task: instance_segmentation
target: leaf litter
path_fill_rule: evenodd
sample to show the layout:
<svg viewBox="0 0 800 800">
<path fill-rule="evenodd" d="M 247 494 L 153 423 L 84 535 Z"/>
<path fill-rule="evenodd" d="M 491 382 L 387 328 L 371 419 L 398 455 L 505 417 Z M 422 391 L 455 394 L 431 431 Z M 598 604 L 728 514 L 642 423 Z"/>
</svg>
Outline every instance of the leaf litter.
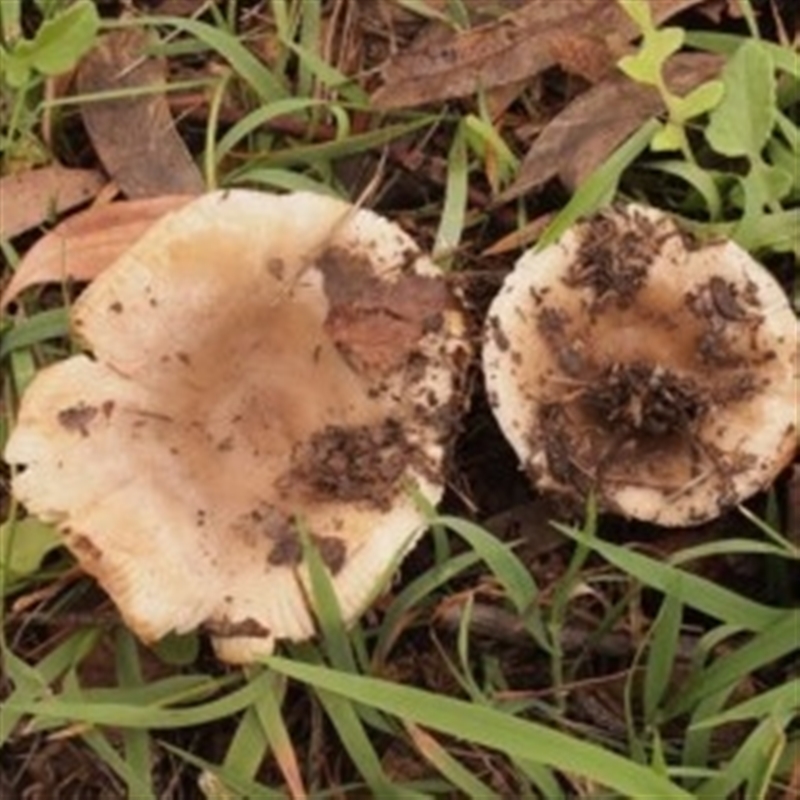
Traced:
<svg viewBox="0 0 800 800">
<path fill-rule="evenodd" d="M 384 3 L 382 15 L 365 5 L 329 4 L 347 25 L 348 56 L 336 66 L 360 81 L 378 107 L 389 110 L 448 100 L 460 105 L 471 92 L 484 91 L 496 127 L 521 150 L 531 145 L 516 181 L 494 200 L 498 204 L 525 194 L 537 222 L 547 219 L 554 205 L 541 190 L 553 177 L 573 189 L 647 116 L 660 113 L 660 102 L 617 73 L 613 64 L 636 32 L 611 0 L 530 0 L 526 3 L 496 2 L 483 5 L 511 11 L 497 21 L 422 37 L 434 24 Z M 178 133 L 168 108 L 181 109 L 182 94 L 147 94 L 125 126 L 119 122 L 136 97 L 83 104 L 82 113 L 95 155 L 129 200 L 99 206 L 69 217 L 31 247 L 1 299 L 3 309 L 26 289 L 42 283 L 93 279 L 162 214 L 178 207 L 203 186 L 194 158 Z M 540 513 L 529 513 L 531 496 L 506 445 L 499 439 L 478 391 L 455 452 L 449 509 L 484 521 L 505 540 L 543 533 Z M 466 268 L 452 279 L 463 285 L 478 316 L 510 263 L 507 252 L 477 260 L 493 243 L 517 235 L 515 215 L 497 205 L 490 224 L 469 229 L 459 254 Z M 143 55 L 146 42 L 105 42 L 108 52 L 93 55 L 80 67 L 78 92 L 117 92 L 125 80 L 129 88 L 166 84 L 164 62 Z M 425 214 L 408 210 L 436 200 L 448 181 L 446 172 L 408 167 L 390 153 L 390 166 L 380 200 L 419 241 L 431 241 L 434 231 Z M 412 630 L 390 654 L 389 667 L 397 679 L 453 694 L 457 689 L 443 658 Z M 551 675 L 537 673 L 537 653 L 525 652 L 523 662 L 494 638 L 490 625 L 486 645 L 503 660 L 510 683 L 524 681 L 536 691 L 552 691 Z M 543 588 L 550 589 L 567 568 L 566 556 L 546 535 L 540 547 L 531 547 L 525 562 Z M 263 129 L 280 141 L 295 142 L 333 138 L 337 132 L 324 115 L 308 125 L 300 115 Z M 714 74 L 717 68 L 710 58 L 681 53 L 668 65 L 679 93 Z M 514 103 L 533 87 L 545 95 L 554 69 L 572 77 L 555 107 L 538 103 L 532 142 L 530 120 Z M 623 712 L 601 713 L 596 708 L 602 693 L 589 685 L 571 710 L 576 717 L 613 733 Z M 424 154 L 428 161 L 446 164 L 447 138 L 436 130 L 417 138 L 413 133 L 396 145 L 399 151 Z M 64 760 L 58 777 L 90 773 L 75 744 L 49 743 L 46 755 Z M 667 538 L 649 527 L 621 523 L 601 533 L 646 542 L 657 551 Z M 343 781 L 341 750 L 334 738 L 323 733 L 313 747 L 315 759 L 326 759 Z M 664 0 L 653 5 L 657 22 L 692 7 L 719 9 L 720 3 L 691 0 Z M 491 204 L 479 175 L 470 175 L 469 213 L 482 220 Z M 706 568 L 715 579 L 741 581 L 748 567 L 711 558 Z M 243 40 L 258 42 L 264 19 L 253 3 L 253 9 L 240 20 Z M 477 618 L 496 608 L 496 587 L 478 578 Z M 51 625 L 38 631 L 40 641 L 25 645 L 32 654 L 48 649 L 47 636 L 62 637 L 71 630 Z M 796 466 L 782 506 L 796 522 L 798 486 Z M 402 576 L 411 580 L 429 566 L 429 553 L 414 553 Z M 597 599 L 587 594 L 574 602 L 585 621 L 598 619 Z M 233 124 L 247 106 L 224 97 L 222 124 Z M 122 790 L 110 775 L 86 777 L 110 796 L 122 796 Z M 219 761 L 224 745 L 218 729 L 213 742 L 200 737 L 202 753 Z M 57 782 L 38 770 L 34 782 L 47 796 L 58 797 Z M 701 542 L 731 533 L 718 527 L 687 531 Z M 202 123 L 209 117 L 205 97 L 194 95 L 192 117 Z M 397 773 L 397 781 L 408 780 L 418 762 L 413 751 Z M 116 684 L 110 658 L 94 680 Z M 492 765 L 494 788 L 509 777 L 507 765 Z M 197 784 L 184 780 L 175 797 L 189 797 Z M 26 742 L 9 754 L 17 766 L 24 762 Z M 475 575 L 457 583 L 468 594 L 475 592 Z M 640 644 L 634 627 L 622 626 L 633 648 Z M 459 4 L 428 0 L 427 6 L 442 11 Z M 165 781 L 176 763 L 158 763 Z M 362 153 L 355 158 L 374 165 L 373 153 Z M 370 124 L 369 115 L 358 116 L 359 131 Z M 508 797 L 520 788 L 513 781 L 505 786 Z M 282 46 L 270 30 L 269 49 Z M 334 32 L 324 27 L 326 42 L 336 41 Z M 382 85 L 376 89 L 376 71 L 380 66 Z M 322 24 L 334 27 L 326 9 Z M 461 626 L 464 618 L 457 615 L 451 629 Z M 623 687 L 614 687 L 613 698 L 618 699 Z M 592 678 L 602 690 L 603 675 Z M 197 4 L 186 3 L 186 14 Z"/>
<path fill-rule="evenodd" d="M 164 92 L 157 89 L 167 83 L 166 61 L 147 54 L 152 39 L 138 28 L 107 33 L 95 48 L 80 64 L 76 79 L 78 91 L 83 95 L 114 94 L 108 99 L 85 101 L 81 104 L 81 114 L 94 148 L 105 169 L 128 198 L 156 197 L 173 194 L 198 194 L 204 190 L 203 179 L 186 145 L 176 129 Z M 141 96 L 126 96 L 124 91 L 153 87 L 157 90 Z"/>
</svg>

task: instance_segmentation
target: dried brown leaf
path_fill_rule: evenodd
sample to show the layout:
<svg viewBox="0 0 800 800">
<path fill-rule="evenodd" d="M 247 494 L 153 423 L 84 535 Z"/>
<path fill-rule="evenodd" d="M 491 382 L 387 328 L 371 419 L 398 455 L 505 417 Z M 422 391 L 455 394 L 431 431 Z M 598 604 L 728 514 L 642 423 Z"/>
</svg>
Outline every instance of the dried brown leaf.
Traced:
<svg viewBox="0 0 800 800">
<path fill-rule="evenodd" d="M 200 194 L 204 189 L 203 179 L 188 150 L 177 132 L 164 94 L 154 89 L 152 94 L 82 103 L 81 113 L 95 149 L 106 170 L 129 198 L 158 197 L 170 194 Z M 103 37 L 99 44 L 80 64 L 77 73 L 77 86 L 81 94 L 116 92 L 126 89 L 164 86 L 167 77 L 165 60 L 144 55 L 150 38 L 144 31 L 133 29 L 113 32 Z"/>
<path fill-rule="evenodd" d="M 546 125 L 525 157 L 516 180 L 498 199 L 503 202 L 513 199 L 541 185 L 557 175 L 570 190 L 579 185 L 629 136 L 648 118 L 664 111 L 660 95 L 651 87 L 635 83 L 619 72 L 589 89 Z M 698 53 L 685 53 L 676 56 L 668 62 L 665 73 L 667 81 L 673 91 L 683 94 L 714 76 L 721 69 L 722 59 L 713 55 Z"/>
<path fill-rule="evenodd" d="M 600 51 L 605 47 L 612 58 L 618 43 L 637 36 L 637 27 L 617 4 L 608 0 L 529 0 L 527 6 L 493 23 L 452 35 L 446 43 L 411 49 L 394 56 L 383 69 L 384 85 L 373 96 L 373 102 L 381 108 L 396 108 L 461 96 L 531 77 L 556 64 L 564 57 L 564 37 L 570 37 L 571 47 L 565 70 L 579 61 L 598 62 Z M 701 0 L 661 0 L 653 5 L 653 15 L 657 24 Z M 579 56 L 575 50 L 590 41 L 592 53 Z"/>
<path fill-rule="evenodd" d="M 106 179 L 97 170 L 79 169 L 69 169 L 59 165 L 53 165 L 6 176 L 0 179 L 0 237 L 11 238 L 45 223 L 55 215 L 68 211 L 94 198 L 106 183 Z"/>
<path fill-rule="evenodd" d="M 181 207 L 192 198 L 184 195 L 112 203 L 88 209 L 67 219 L 46 235 L 29 250 L 0 298 L 0 311 L 4 309 L 26 289 L 34 285 L 71 279 L 85 281 L 93 279 L 109 266 L 157 220 L 165 214 Z"/>
</svg>

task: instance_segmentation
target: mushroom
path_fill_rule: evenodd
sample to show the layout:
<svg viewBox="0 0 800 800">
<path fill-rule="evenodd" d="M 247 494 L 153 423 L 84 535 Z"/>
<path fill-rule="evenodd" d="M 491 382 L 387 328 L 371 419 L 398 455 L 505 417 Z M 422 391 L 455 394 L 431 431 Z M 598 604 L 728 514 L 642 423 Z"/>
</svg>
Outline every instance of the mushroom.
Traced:
<svg viewBox="0 0 800 800">
<path fill-rule="evenodd" d="M 462 312 L 437 269 L 396 224 L 337 200 L 308 193 L 279 196 L 237 190 L 207 194 L 160 220 L 85 291 L 72 310 L 73 329 L 89 351 L 40 370 L 25 394 L 4 457 L 17 468 L 12 491 L 29 511 L 58 526 L 69 549 L 115 601 L 126 623 L 146 642 L 201 626 L 209 632 L 221 660 L 244 663 L 271 651 L 277 639 L 308 639 L 314 631 L 300 529 L 307 532 L 329 570 L 346 622 L 360 614 L 425 527 L 413 490 L 435 505 L 443 493 L 443 460 L 459 408 L 467 345 Z"/>
<path fill-rule="evenodd" d="M 535 486 L 581 501 L 592 491 L 602 508 L 626 516 L 670 526 L 699 523 L 717 516 L 768 485 L 791 459 L 797 445 L 797 321 L 783 291 L 768 271 L 730 240 L 701 244 L 684 235 L 666 213 L 636 205 L 611 209 L 571 228 L 558 243 L 522 257 L 491 304 L 486 321 L 483 362 L 489 400 L 501 428 Z"/>
</svg>

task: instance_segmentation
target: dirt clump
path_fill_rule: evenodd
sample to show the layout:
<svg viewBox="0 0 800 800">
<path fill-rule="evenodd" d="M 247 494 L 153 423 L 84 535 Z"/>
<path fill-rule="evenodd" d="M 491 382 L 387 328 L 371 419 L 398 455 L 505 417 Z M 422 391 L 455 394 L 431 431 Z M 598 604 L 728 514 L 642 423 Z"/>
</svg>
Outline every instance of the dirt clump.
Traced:
<svg viewBox="0 0 800 800">
<path fill-rule="evenodd" d="M 612 297 L 621 308 L 629 305 L 646 282 L 649 268 L 660 252 L 660 242 L 653 222 L 633 211 L 612 216 L 602 214 L 584 224 L 582 239 L 576 258 L 565 279 L 565 283 L 570 286 L 591 288 L 595 295 L 595 305 L 601 305 Z"/>
<path fill-rule="evenodd" d="M 390 418 L 378 424 L 349 426 L 329 425 L 313 435 L 309 441 L 296 450 L 287 483 L 296 490 L 300 487 L 316 499 L 324 501 L 367 502 L 381 508 L 388 508 L 399 487 L 400 480 L 405 471 L 414 452 L 405 439 L 400 423 Z"/>
</svg>

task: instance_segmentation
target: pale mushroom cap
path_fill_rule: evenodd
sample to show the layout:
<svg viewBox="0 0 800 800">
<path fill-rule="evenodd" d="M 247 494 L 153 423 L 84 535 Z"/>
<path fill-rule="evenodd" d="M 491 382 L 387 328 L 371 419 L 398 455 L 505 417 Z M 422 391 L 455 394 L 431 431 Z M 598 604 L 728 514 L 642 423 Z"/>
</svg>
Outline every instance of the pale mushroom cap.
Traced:
<svg viewBox="0 0 800 800">
<path fill-rule="evenodd" d="M 490 402 L 502 429 L 536 486 L 581 498 L 594 491 L 602 507 L 628 516 L 667 525 L 695 524 L 710 519 L 769 485 L 791 458 L 797 445 L 797 320 L 782 289 L 769 272 L 731 241 L 697 247 L 681 235 L 670 218 L 654 209 L 628 205 L 571 228 L 558 244 L 522 256 L 489 309 L 482 360 Z"/>
<path fill-rule="evenodd" d="M 241 190 L 208 194 L 160 221 L 84 293 L 72 311 L 74 328 L 93 356 L 80 355 L 41 370 L 26 393 L 4 457 L 21 468 L 12 490 L 30 511 L 59 525 L 71 550 L 112 596 L 129 626 L 147 641 L 202 625 L 210 631 L 221 659 L 242 663 L 271 650 L 276 639 L 307 639 L 314 629 L 295 518 L 301 518 L 331 572 L 345 619 L 353 621 L 424 528 L 424 519 L 412 500 L 412 485 L 432 504 L 443 492 L 442 462 L 457 408 L 465 344 L 462 315 L 434 265 L 398 227 L 368 211 L 357 211 L 341 201 L 305 193 L 276 196 Z"/>
</svg>

